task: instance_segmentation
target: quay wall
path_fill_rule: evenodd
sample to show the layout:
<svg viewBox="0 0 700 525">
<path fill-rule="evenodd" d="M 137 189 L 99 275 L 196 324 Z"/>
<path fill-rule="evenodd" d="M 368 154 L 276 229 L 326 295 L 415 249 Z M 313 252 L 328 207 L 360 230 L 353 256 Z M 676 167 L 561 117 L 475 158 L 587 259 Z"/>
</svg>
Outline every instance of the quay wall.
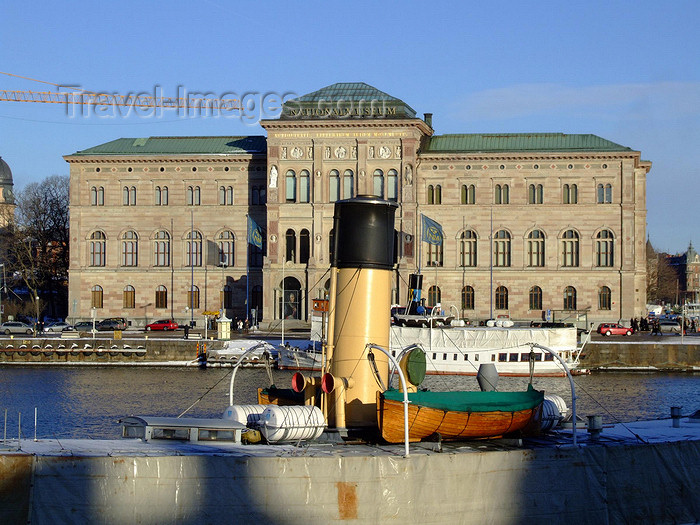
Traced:
<svg viewBox="0 0 700 525">
<path fill-rule="evenodd" d="M 163 455 L 123 455 L 113 451 L 108 456 L 72 456 L 68 442 L 64 456 L 43 456 L 19 453 L 0 455 L 0 522 L 41 524 L 84 523 L 184 523 L 226 523 L 243 520 L 261 524 L 298 524 L 344 522 L 359 524 L 410 523 L 437 524 L 447 523 L 508 525 L 526 523 L 570 524 L 633 523 L 696 523 L 700 521 L 700 441 L 682 441 L 656 444 L 543 448 L 468 452 L 416 453 L 407 457 L 383 455 L 348 454 L 312 457 L 293 451 L 267 452 L 252 445 L 232 455 L 220 450 L 213 454 Z"/>
<path fill-rule="evenodd" d="M 200 353 L 221 348 L 224 342 L 218 340 L 149 338 L 109 339 L 62 339 L 50 338 L 42 339 L 2 338 L 0 342 L 0 364 L 86 364 L 153 365 L 169 363 L 185 364 L 194 361 Z M 694 338 L 681 344 L 679 340 L 657 342 L 597 341 L 587 343 L 582 354 L 581 366 L 590 370 L 619 369 L 656 369 L 664 371 L 700 371 L 700 341 Z"/>
<path fill-rule="evenodd" d="M 671 342 L 635 342 L 615 341 L 593 342 L 587 344 L 582 354 L 581 366 L 592 370 L 610 368 L 649 369 L 656 369 L 664 371 L 700 371 L 700 344 L 696 341 L 682 344 L 678 340 Z"/>
</svg>

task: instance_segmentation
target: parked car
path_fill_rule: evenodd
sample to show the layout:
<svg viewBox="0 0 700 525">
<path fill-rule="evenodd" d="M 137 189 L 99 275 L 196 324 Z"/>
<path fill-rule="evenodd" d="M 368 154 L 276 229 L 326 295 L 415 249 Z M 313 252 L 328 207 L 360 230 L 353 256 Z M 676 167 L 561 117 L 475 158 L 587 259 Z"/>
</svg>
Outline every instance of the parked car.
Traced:
<svg viewBox="0 0 700 525">
<path fill-rule="evenodd" d="M 615 335 L 624 335 L 631 336 L 633 332 L 633 329 L 616 323 L 603 323 L 598 326 L 597 331 L 599 334 L 608 336 Z"/>
<path fill-rule="evenodd" d="M 30 325 L 22 322 L 16 321 L 8 321 L 0 325 L 0 332 L 7 335 L 14 334 L 26 334 L 28 335 L 33 334 L 33 327 Z"/>
<path fill-rule="evenodd" d="M 108 321 L 113 322 L 112 327 L 113 325 L 115 330 L 126 330 L 128 325 L 128 321 L 124 318 L 118 317 L 114 317 L 112 318 L 108 318 L 102 321 L 102 323 L 104 323 Z"/>
<path fill-rule="evenodd" d="M 659 328 L 662 333 L 675 333 L 680 334 L 681 330 L 681 326 L 679 322 L 674 320 L 666 319 L 668 320 L 659 320 Z"/>
<path fill-rule="evenodd" d="M 44 332 L 51 333 L 60 332 L 73 329 L 73 327 L 69 323 L 63 322 L 53 322 L 44 327 Z"/>
<path fill-rule="evenodd" d="M 157 330 L 161 330 L 165 331 L 178 329 L 179 327 L 178 323 L 177 323 L 172 320 L 158 320 L 145 326 L 145 331 Z"/>
<path fill-rule="evenodd" d="M 105 319 L 96 324 L 96 329 L 100 331 L 106 331 L 123 330 L 123 323 L 116 319 Z"/>
<path fill-rule="evenodd" d="M 73 329 L 77 331 L 88 331 L 86 332 L 92 331 L 93 327 L 93 322 L 91 321 L 79 321 L 73 325 Z"/>
</svg>

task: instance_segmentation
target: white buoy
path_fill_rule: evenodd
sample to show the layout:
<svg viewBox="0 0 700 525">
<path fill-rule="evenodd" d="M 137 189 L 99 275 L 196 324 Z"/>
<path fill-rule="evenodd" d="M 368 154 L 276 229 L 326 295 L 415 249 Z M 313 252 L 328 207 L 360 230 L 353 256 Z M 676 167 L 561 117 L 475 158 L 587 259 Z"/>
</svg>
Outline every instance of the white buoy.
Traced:
<svg viewBox="0 0 700 525">
<path fill-rule="evenodd" d="M 318 407 L 312 406 L 286 406 L 268 405 L 263 413 L 259 423 L 261 434 L 270 442 L 309 440 L 314 440 L 321 436 L 326 424 L 322 411 Z"/>
</svg>

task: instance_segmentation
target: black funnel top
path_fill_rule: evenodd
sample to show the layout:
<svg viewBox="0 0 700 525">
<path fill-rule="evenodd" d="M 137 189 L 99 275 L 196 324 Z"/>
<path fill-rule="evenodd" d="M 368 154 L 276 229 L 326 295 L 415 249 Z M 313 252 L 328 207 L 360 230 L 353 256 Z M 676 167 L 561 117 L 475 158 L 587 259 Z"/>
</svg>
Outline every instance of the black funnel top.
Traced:
<svg viewBox="0 0 700 525">
<path fill-rule="evenodd" d="M 395 202 L 386 201 L 374 196 L 360 196 L 350 199 L 335 202 L 334 223 L 335 238 L 334 259 L 330 264 L 338 268 L 361 268 L 392 269 L 394 264 L 394 216 L 398 206 Z"/>
</svg>

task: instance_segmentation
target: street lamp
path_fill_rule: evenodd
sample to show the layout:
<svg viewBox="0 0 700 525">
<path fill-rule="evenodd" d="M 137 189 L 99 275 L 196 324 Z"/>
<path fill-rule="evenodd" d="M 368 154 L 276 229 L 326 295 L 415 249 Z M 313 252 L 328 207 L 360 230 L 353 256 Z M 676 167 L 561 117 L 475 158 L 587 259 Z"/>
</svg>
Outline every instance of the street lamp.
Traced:
<svg viewBox="0 0 700 525">
<path fill-rule="evenodd" d="M 35 337 L 39 336 L 38 335 L 39 323 L 39 298 L 38 294 L 35 298 L 36 310 L 36 314 L 35 333 Z"/>
<path fill-rule="evenodd" d="M 0 263 L 0 267 L 2 267 L 3 271 L 3 277 L 2 286 L 0 286 L 0 323 L 2 323 L 2 317 L 4 313 L 4 306 L 2 303 L 2 292 L 4 288 L 5 284 L 5 267 L 4 263 Z"/>
</svg>

